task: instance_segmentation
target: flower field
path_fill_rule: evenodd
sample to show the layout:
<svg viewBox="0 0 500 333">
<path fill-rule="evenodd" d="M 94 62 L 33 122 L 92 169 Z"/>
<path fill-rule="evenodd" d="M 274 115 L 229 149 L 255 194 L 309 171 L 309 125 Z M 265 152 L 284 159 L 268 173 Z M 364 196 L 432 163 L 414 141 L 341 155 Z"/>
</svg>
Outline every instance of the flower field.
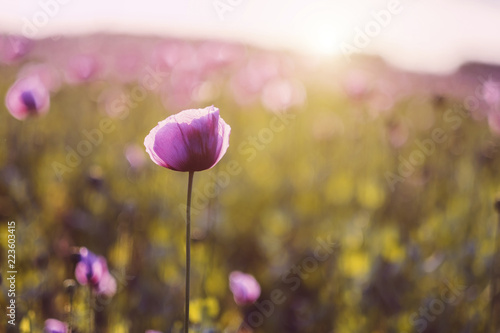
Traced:
<svg viewBox="0 0 500 333">
<path fill-rule="evenodd" d="M 192 164 L 180 164 L 194 173 L 191 204 L 190 332 L 483 332 L 500 327 L 499 274 L 498 215 L 494 208 L 500 184 L 500 71 L 496 68 L 470 63 L 454 74 L 439 76 L 404 72 L 390 67 L 378 58 L 357 57 L 351 62 L 258 49 L 234 43 L 102 35 L 32 41 L 13 36 L 0 36 L 0 139 L 0 247 L 2 283 L 0 300 L 3 310 L 15 300 L 14 326 L 8 312 L 1 317 L 7 332 L 179 332 L 183 331 L 186 261 L 186 198 L 189 172 L 166 170 L 146 152 L 145 138 L 159 122 L 182 111 L 215 106 L 231 130 L 226 154 L 216 143 L 218 155 L 194 171 Z M 8 265 L 9 234 L 15 234 L 15 270 Z M 14 280 L 14 299 L 8 294 Z"/>
</svg>

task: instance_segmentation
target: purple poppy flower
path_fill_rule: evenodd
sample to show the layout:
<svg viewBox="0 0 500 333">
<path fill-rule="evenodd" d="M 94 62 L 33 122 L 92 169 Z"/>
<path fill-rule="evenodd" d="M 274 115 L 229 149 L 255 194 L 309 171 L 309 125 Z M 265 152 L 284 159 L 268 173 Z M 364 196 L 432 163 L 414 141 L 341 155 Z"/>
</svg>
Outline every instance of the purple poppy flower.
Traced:
<svg viewBox="0 0 500 333">
<path fill-rule="evenodd" d="M 61 86 L 61 79 L 60 75 L 58 71 L 54 66 L 47 63 L 30 63 L 21 68 L 18 73 L 17 77 L 20 79 L 27 77 L 37 77 L 46 89 L 51 92 L 55 92 L 59 90 Z"/>
<path fill-rule="evenodd" d="M 101 279 L 97 285 L 96 292 L 101 295 L 104 295 L 108 297 L 111 297 L 116 294 L 117 288 L 117 286 L 116 279 L 106 270 L 101 278 Z"/>
<path fill-rule="evenodd" d="M 45 322 L 44 329 L 44 333 L 66 333 L 68 328 L 67 324 L 58 320 L 54 319 L 47 319 Z"/>
<path fill-rule="evenodd" d="M 113 296 L 116 292 L 116 281 L 112 275 L 108 271 L 106 260 L 101 256 L 97 256 L 86 248 L 82 247 L 80 250 L 80 259 L 75 269 L 75 276 L 78 282 L 82 285 L 89 285 L 99 294 L 103 294 L 107 296 Z"/>
<path fill-rule="evenodd" d="M 235 302 L 239 305 L 242 305 L 254 303 L 260 296 L 261 290 L 259 283 L 257 281 L 252 275 L 243 273 L 239 271 L 232 271 L 229 276 L 229 285 L 234 297 Z"/>
<path fill-rule="evenodd" d="M 5 101 L 6 106 L 12 116 L 19 120 L 23 120 L 32 115 L 42 115 L 48 112 L 50 104 L 50 96 L 48 90 L 37 76 L 33 76 L 31 77 L 27 77 L 20 79 L 13 84 L 7 93 Z"/>
<path fill-rule="evenodd" d="M 88 284 L 96 286 L 104 274 L 107 269 L 106 262 L 104 258 L 96 255 L 83 246 L 80 250 L 80 260 L 76 266 L 75 271 L 75 275 L 78 282 L 83 285 L 87 285 Z"/>
<path fill-rule="evenodd" d="M 229 145 L 229 137 L 231 129 L 219 115 L 219 109 L 213 106 L 202 109 L 194 109 L 186 110 L 171 116 L 162 121 L 154 128 L 150 132 L 146 137 L 144 143 L 147 151 L 153 161 L 159 165 L 172 170 L 188 172 L 200 171 L 212 168 L 224 155 Z"/>
<path fill-rule="evenodd" d="M 99 74 L 101 66 L 97 56 L 91 55 L 82 55 L 84 54 L 75 57 L 70 60 L 68 68 L 66 72 L 67 81 L 70 83 L 79 83 L 88 82 L 96 78 Z"/>
<path fill-rule="evenodd" d="M 482 95 L 483 99 L 491 108 L 496 109 L 500 103 L 500 83 L 497 82 L 490 79 L 485 82 L 484 83 L 482 89 Z"/>
</svg>

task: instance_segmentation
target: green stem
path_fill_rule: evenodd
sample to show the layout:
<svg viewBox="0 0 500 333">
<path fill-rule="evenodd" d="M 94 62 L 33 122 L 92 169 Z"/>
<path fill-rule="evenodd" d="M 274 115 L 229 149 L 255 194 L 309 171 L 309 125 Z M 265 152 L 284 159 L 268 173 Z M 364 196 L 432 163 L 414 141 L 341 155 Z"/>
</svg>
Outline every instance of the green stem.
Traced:
<svg viewBox="0 0 500 333">
<path fill-rule="evenodd" d="M 498 286 L 497 281 L 498 277 L 498 273 L 496 269 L 500 259 L 500 220 L 500 199 L 497 199 L 494 206 L 498 216 L 497 217 L 496 230 L 494 230 L 495 244 L 491 270 L 491 280 L 490 295 L 491 299 L 490 310 L 490 318 L 489 323 L 491 332 L 496 332 L 498 329 L 498 320 L 495 313 L 498 311 L 498 297 Z"/>
<path fill-rule="evenodd" d="M 94 319 L 93 300 L 93 295 L 92 288 L 89 284 L 88 291 L 88 297 L 89 323 L 89 333 L 93 333 L 94 331 Z"/>
<path fill-rule="evenodd" d="M 71 293 L 69 296 L 69 303 L 68 328 L 68 332 L 71 333 L 73 332 L 73 296 Z"/>
<path fill-rule="evenodd" d="M 185 297 L 185 309 L 184 332 L 188 333 L 189 323 L 189 306 L 190 284 L 190 252 L 191 234 L 190 227 L 191 229 L 190 217 L 191 201 L 192 187 L 194 175 L 194 171 L 189 171 L 188 190 L 187 196 L 186 219 L 186 262 Z"/>
</svg>

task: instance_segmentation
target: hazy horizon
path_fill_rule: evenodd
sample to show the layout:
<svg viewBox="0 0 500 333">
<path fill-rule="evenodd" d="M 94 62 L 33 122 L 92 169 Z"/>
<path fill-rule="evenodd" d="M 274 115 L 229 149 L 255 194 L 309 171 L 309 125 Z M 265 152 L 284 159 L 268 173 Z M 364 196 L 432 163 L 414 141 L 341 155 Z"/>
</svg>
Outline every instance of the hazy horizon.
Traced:
<svg viewBox="0 0 500 333">
<path fill-rule="evenodd" d="M 273 49 L 285 49 L 308 54 L 317 54 L 326 56 L 341 55 L 348 61 L 353 54 L 359 53 L 380 55 L 391 64 L 406 70 L 441 73 L 451 72 L 467 61 L 492 64 L 500 64 L 500 52 L 495 34 L 500 28 L 500 4 L 489 1 L 474 2 L 466 0 L 412 1 L 408 0 L 364 1 L 353 3 L 346 1 L 335 2 L 322 0 L 309 2 L 297 0 L 288 2 L 276 1 L 267 3 L 263 1 L 225 0 L 202 1 L 190 0 L 183 3 L 168 1 L 159 4 L 151 0 L 145 0 L 139 4 L 132 1 L 113 1 L 101 2 L 92 0 L 82 3 L 70 0 L 32 0 L 19 3 L 0 0 L 0 32 L 18 34 L 35 39 L 63 35 L 71 36 L 98 32 L 230 40 Z"/>
</svg>

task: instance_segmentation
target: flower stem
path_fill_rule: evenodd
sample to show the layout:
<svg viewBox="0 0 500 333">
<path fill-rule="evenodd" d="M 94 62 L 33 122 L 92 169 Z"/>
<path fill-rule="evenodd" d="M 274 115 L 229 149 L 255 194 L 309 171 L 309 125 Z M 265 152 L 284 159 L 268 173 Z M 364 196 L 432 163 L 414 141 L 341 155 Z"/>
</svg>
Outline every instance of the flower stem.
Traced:
<svg viewBox="0 0 500 333">
<path fill-rule="evenodd" d="M 89 333 L 93 333 L 94 331 L 94 318 L 93 299 L 93 293 L 92 288 L 89 284 L 88 291 L 88 307 L 89 315 L 88 313 L 89 319 Z"/>
<path fill-rule="evenodd" d="M 73 332 L 73 294 L 70 294 L 69 296 L 69 300 L 68 319 L 68 332 L 71 333 Z"/>
<path fill-rule="evenodd" d="M 64 288 L 69 297 L 69 301 L 68 308 L 67 316 L 68 328 L 67 333 L 72 333 L 74 324 L 73 323 L 73 302 L 74 296 L 76 289 L 76 285 L 75 281 L 71 279 L 66 279 L 63 283 Z"/>
<path fill-rule="evenodd" d="M 186 219 L 186 265 L 185 288 L 185 309 L 184 332 L 188 333 L 189 323 L 189 306 L 190 284 L 190 252 L 191 234 L 190 227 L 191 229 L 190 221 L 191 199 L 193 179 L 194 177 L 194 171 L 189 171 L 188 189 L 187 196 Z"/>
<path fill-rule="evenodd" d="M 492 263 L 491 272 L 491 280 L 490 295 L 491 299 L 490 310 L 490 317 L 489 324 L 491 332 L 496 332 L 499 327 L 499 321 L 496 315 L 499 313 L 498 294 L 498 283 L 499 273 L 497 268 L 500 261 L 500 199 L 496 199 L 494 206 L 498 216 L 496 226 L 496 230 L 494 230 L 495 240 L 495 246 Z"/>
</svg>

